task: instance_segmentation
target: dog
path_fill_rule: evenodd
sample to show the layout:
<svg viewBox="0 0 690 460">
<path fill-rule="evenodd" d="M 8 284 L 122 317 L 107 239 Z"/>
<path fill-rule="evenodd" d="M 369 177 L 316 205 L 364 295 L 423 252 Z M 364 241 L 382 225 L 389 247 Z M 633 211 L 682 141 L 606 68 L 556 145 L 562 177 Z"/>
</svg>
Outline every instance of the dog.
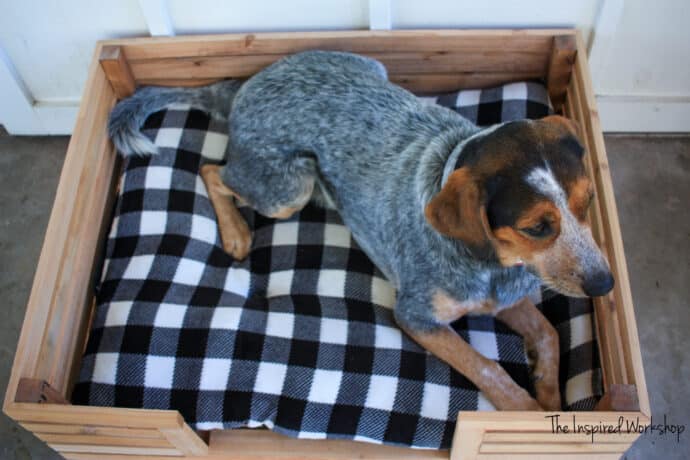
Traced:
<svg viewBox="0 0 690 460">
<path fill-rule="evenodd" d="M 526 297 L 543 284 L 565 295 L 581 297 L 604 295 L 612 289 L 614 281 L 607 262 L 593 239 L 586 217 L 594 192 L 583 165 L 584 149 L 577 136 L 578 126 L 561 116 L 502 123 L 483 130 L 450 109 L 422 104 L 413 94 L 389 82 L 385 67 L 374 59 L 343 52 L 310 51 L 286 56 L 242 83 L 232 80 L 201 88 L 144 88 L 115 107 L 109 122 L 109 133 L 122 154 L 155 154 L 156 148 L 138 129 L 148 115 L 173 103 L 185 103 L 229 118 L 229 139 L 225 166 L 204 165 L 201 172 L 218 219 L 224 248 L 239 260 L 248 254 L 252 235 L 230 200 L 234 196 L 267 217 L 287 218 L 313 200 L 336 208 L 358 244 L 398 290 L 394 314 L 397 324 L 415 341 L 473 382 L 499 410 L 561 410 L 558 380 L 558 333 Z M 474 314 L 493 314 L 523 337 L 531 355 L 536 355 L 534 370 L 536 399 L 514 382 L 501 366 L 478 353 L 448 325 L 460 317 Z"/>
</svg>

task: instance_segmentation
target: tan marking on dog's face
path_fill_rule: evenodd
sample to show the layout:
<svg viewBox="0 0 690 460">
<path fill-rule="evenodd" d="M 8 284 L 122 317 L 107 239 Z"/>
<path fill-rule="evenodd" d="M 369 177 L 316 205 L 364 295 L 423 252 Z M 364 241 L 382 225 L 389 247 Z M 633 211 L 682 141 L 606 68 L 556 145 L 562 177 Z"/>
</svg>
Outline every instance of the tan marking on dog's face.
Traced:
<svg viewBox="0 0 690 460">
<path fill-rule="evenodd" d="M 448 324 L 469 313 L 477 314 L 490 313 L 495 309 L 495 304 L 489 300 L 483 301 L 468 300 L 464 301 L 459 301 L 449 296 L 444 290 L 438 289 L 433 293 L 431 302 L 433 309 L 432 313 L 434 317 L 439 323 Z"/>
<path fill-rule="evenodd" d="M 546 200 L 538 202 L 526 211 L 518 218 L 514 227 L 508 226 L 498 228 L 493 230 L 496 241 L 496 250 L 499 259 L 504 266 L 510 266 L 521 263 L 531 263 L 536 254 L 549 251 L 560 234 L 560 212 L 553 202 Z M 526 230 L 535 228 L 541 226 L 549 230 L 543 237 L 535 237 L 527 234 Z"/>
<path fill-rule="evenodd" d="M 527 210 L 516 220 L 516 229 L 525 229 L 533 227 L 543 223 L 548 223 L 552 229 L 553 233 L 557 234 L 560 226 L 560 212 L 554 203 L 548 200 L 544 200 L 536 203 L 534 206 Z"/>
<path fill-rule="evenodd" d="M 588 225 L 586 222 L 586 216 L 594 195 L 593 187 L 589 178 L 585 176 L 582 176 L 570 185 L 568 192 L 568 206 L 579 221 Z"/>
</svg>

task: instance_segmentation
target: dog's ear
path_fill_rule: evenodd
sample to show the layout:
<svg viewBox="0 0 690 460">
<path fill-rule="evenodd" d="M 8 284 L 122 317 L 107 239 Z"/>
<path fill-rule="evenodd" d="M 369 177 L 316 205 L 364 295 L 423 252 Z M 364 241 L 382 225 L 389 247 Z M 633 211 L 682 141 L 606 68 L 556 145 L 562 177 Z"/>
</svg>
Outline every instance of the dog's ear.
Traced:
<svg viewBox="0 0 690 460">
<path fill-rule="evenodd" d="M 486 211 L 485 194 L 477 178 L 473 177 L 468 167 L 462 167 L 451 174 L 442 189 L 428 204 L 425 209 L 425 216 L 429 223 L 441 234 L 461 240 L 470 250 L 476 258 L 487 259 L 493 252 L 493 248 L 490 242 L 488 221 Z"/>
<path fill-rule="evenodd" d="M 575 136 L 579 138 L 580 136 L 580 127 L 578 123 L 568 118 L 558 115 L 550 115 L 540 119 L 542 121 L 565 127 L 565 128 Z"/>
</svg>

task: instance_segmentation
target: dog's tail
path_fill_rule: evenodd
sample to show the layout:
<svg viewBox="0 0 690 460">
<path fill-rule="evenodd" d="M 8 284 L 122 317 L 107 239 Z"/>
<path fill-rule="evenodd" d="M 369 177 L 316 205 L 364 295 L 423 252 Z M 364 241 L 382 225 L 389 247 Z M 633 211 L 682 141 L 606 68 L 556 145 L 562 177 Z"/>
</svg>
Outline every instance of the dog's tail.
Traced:
<svg viewBox="0 0 690 460">
<path fill-rule="evenodd" d="M 139 130 L 149 115 L 175 104 L 184 104 L 209 113 L 215 117 L 227 118 L 229 114 L 233 100 L 242 83 L 242 80 L 226 80 L 207 86 L 194 88 L 160 87 L 153 86 L 141 88 L 132 96 L 119 102 L 111 112 L 108 125 L 108 133 L 119 152 L 124 156 L 137 155 L 149 155 L 158 153 L 158 147 Z"/>
</svg>

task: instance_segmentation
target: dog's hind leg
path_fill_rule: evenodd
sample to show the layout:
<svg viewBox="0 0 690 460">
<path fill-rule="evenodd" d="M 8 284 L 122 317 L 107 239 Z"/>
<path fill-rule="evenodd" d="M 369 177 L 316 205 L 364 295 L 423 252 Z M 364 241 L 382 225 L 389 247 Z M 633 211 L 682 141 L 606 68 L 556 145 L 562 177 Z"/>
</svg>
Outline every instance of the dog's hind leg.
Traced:
<svg viewBox="0 0 690 460">
<path fill-rule="evenodd" d="M 554 327 L 543 315 L 529 299 L 525 299 L 515 305 L 499 312 L 496 317 L 516 332 L 523 336 L 528 353 L 535 356 L 533 372 L 536 395 L 538 401 L 544 409 L 554 411 L 561 410 L 561 401 L 558 378 L 559 372 L 559 337 Z"/>
<path fill-rule="evenodd" d="M 238 196 L 262 215 L 273 218 L 286 219 L 303 208 L 310 201 L 316 182 L 317 174 L 315 157 L 307 153 L 298 152 L 294 153 L 274 152 L 268 150 L 239 152 L 228 149 L 228 162 L 221 172 L 222 181 Z"/>
<path fill-rule="evenodd" d="M 233 201 L 234 192 L 223 183 L 220 176 L 220 166 L 207 164 L 201 167 L 200 173 L 206 187 L 207 192 L 217 217 L 219 231 L 224 249 L 237 260 L 242 260 L 248 255 L 251 245 L 251 234 L 246 222 L 237 209 Z"/>
</svg>

